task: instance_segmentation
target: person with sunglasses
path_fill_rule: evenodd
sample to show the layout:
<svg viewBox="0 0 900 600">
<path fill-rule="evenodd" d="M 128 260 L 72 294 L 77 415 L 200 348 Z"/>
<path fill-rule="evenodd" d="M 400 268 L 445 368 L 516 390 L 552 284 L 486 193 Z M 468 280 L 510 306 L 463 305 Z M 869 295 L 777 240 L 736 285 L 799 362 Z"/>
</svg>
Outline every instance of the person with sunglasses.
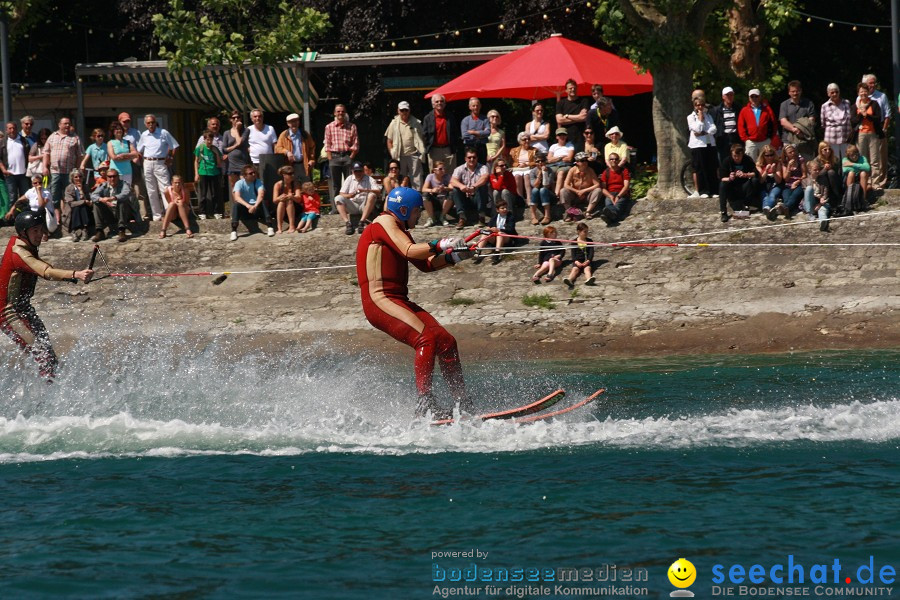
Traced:
<svg viewBox="0 0 900 600">
<path fill-rule="evenodd" d="M 95 225 L 96 229 L 91 241 L 98 242 L 106 238 L 105 229 L 109 227 L 111 236 L 113 223 L 116 223 L 118 231 L 117 242 L 126 242 L 128 238 L 125 232 L 130 223 L 141 222 L 140 209 L 129 185 L 123 180 L 117 170 L 109 168 L 106 175 L 106 181 L 95 189 L 91 195 Z"/>
</svg>

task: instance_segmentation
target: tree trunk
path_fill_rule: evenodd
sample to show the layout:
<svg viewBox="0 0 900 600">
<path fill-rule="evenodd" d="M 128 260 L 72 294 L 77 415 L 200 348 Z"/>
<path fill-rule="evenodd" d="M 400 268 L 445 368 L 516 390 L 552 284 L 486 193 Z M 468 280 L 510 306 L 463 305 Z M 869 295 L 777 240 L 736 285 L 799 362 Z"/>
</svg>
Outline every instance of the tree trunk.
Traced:
<svg viewBox="0 0 900 600">
<path fill-rule="evenodd" d="M 690 159 L 687 147 L 687 116 L 691 111 L 692 69 L 681 65 L 670 64 L 661 66 L 653 71 L 653 92 L 652 115 L 657 148 L 658 181 L 656 186 L 649 191 L 648 199 L 668 199 L 684 197 L 685 193 L 681 185 L 680 174 L 682 167 Z"/>
<path fill-rule="evenodd" d="M 761 57 L 766 30 L 765 24 L 757 22 L 757 18 L 750 0 L 736 0 L 731 8 L 727 11 L 731 41 L 733 50 L 730 58 L 731 68 L 737 76 L 743 79 L 758 80 L 763 78 L 763 71 Z"/>
</svg>

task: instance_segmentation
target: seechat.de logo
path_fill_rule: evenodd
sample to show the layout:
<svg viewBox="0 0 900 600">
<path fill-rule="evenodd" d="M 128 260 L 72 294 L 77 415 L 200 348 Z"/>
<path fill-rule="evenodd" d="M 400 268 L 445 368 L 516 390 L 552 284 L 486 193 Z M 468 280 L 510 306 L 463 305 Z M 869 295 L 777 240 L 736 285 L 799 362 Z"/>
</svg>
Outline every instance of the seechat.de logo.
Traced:
<svg viewBox="0 0 900 600">
<path fill-rule="evenodd" d="M 692 563 L 684 558 L 678 558 L 669 568 L 667 573 L 670 583 L 678 589 L 671 592 L 670 597 L 682 598 L 689 597 L 694 597 L 694 593 L 686 589 L 692 585 L 696 579 L 697 573 L 696 569 Z"/>
</svg>

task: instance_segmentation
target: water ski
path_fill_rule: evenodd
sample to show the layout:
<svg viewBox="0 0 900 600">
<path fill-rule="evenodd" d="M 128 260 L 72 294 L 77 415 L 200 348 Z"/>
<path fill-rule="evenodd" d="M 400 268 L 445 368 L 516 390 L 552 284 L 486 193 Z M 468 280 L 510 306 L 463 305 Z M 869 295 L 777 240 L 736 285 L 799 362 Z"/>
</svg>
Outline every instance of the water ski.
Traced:
<svg viewBox="0 0 900 600">
<path fill-rule="evenodd" d="M 525 405 L 498 412 L 488 413 L 472 417 L 470 418 L 481 421 L 496 419 L 512 419 L 533 414 L 546 409 L 552 406 L 564 398 L 566 392 L 562 389 L 558 389 L 550 394 L 538 400 Z M 447 425 L 455 422 L 456 418 L 444 418 L 432 422 L 431 425 Z"/>
</svg>

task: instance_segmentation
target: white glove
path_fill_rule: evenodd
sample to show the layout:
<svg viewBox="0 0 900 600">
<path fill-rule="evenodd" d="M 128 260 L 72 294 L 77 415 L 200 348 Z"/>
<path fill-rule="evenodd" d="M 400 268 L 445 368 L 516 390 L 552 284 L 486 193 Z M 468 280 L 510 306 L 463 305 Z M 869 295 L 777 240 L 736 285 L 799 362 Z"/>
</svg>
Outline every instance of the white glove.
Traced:
<svg viewBox="0 0 900 600">
<path fill-rule="evenodd" d="M 437 247 L 440 252 L 445 252 L 451 249 L 459 249 L 457 245 L 462 244 L 465 248 L 465 243 L 458 238 L 452 237 L 443 238 L 438 241 Z"/>
</svg>

